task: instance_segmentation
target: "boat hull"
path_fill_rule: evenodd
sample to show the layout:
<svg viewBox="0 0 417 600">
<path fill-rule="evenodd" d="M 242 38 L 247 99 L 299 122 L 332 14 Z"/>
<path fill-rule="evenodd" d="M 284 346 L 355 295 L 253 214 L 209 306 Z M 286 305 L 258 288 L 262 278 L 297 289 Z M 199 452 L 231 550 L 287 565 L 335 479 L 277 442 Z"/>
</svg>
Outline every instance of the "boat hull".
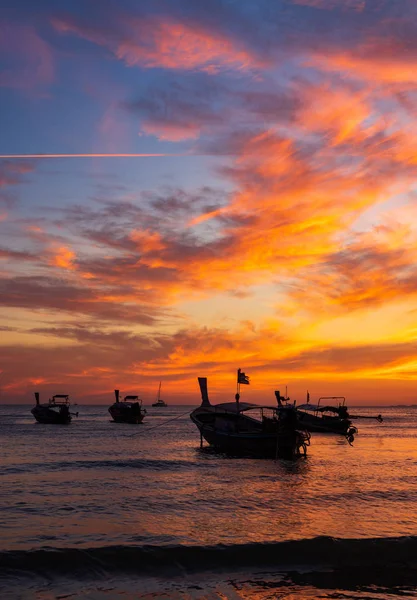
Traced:
<svg viewBox="0 0 417 600">
<path fill-rule="evenodd" d="M 198 414 L 193 413 L 189 416 L 198 428 L 202 437 L 216 450 L 229 455 L 238 456 L 249 456 L 259 458 L 282 458 L 291 460 L 300 456 L 300 440 L 298 431 L 285 433 L 279 432 L 249 431 L 225 431 L 215 427 L 209 423 L 201 421 Z"/>
<path fill-rule="evenodd" d="M 33 415 L 38 423 L 49 424 L 69 424 L 71 421 L 71 415 L 67 411 L 59 412 L 54 410 L 47 407 L 36 406 L 30 411 Z"/>
<path fill-rule="evenodd" d="M 333 433 L 345 435 L 347 434 L 351 426 L 351 421 L 348 419 L 342 419 L 338 417 L 326 416 L 318 416 L 301 411 L 297 411 L 297 415 L 299 424 L 308 431 L 312 432 Z"/>
<path fill-rule="evenodd" d="M 108 410 L 114 422 L 118 423 L 139 424 L 143 421 L 145 414 L 141 410 L 139 405 L 138 408 L 132 407 L 119 407 L 112 405 Z"/>
</svg>

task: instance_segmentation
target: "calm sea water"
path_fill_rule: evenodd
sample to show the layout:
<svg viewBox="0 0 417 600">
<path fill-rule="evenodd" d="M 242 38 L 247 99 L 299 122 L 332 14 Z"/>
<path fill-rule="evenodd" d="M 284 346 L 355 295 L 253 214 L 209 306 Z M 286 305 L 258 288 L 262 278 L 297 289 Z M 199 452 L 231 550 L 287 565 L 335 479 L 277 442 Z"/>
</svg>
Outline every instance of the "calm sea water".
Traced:
<svg viewBox="0 0 417 600">
<path fill-rule="evenodd" d="M 313 434 L 308 457 L 295 462 L 228 458 L 199 447 L 199 433 L 187 415 L 192 407 L 147 408 L 149 413 L 141 426 L 110 423 L 107 407 L 78 406 L 79 416 L 69 427 L 35 424 L 28 406 L 0 406 L 1 493 L 0 498 L 0 554 L 1 598 L 59 598 L 83 599 L 136 598 L 367 598 L 417 597 L 417 571 L 413 563 L 417 558 L 417 410 L 413 408 L 351 409 L 362 414 L 383 414 L 385 422 L 358 421 L 359 432 L 352 448 L 342 436 Z"/>
</svg>

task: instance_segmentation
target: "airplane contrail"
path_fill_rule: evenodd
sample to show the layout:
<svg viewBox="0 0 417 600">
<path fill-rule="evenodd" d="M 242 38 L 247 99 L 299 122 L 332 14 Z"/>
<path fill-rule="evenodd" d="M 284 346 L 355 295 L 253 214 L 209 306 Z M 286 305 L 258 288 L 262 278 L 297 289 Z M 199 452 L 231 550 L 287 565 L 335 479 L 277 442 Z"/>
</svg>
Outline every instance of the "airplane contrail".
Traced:
<svg viewBox="0 0 417 600">
<path fill-rule="evenodd" d="M 84 153 L 80 154 L 4 154 L 0 155 L 0 159 L 40 159 L 63 158 L 107 158 L 130 157 L 168 157 L 193 156 L 192 154 L 162 153 Z"/>
</svg>

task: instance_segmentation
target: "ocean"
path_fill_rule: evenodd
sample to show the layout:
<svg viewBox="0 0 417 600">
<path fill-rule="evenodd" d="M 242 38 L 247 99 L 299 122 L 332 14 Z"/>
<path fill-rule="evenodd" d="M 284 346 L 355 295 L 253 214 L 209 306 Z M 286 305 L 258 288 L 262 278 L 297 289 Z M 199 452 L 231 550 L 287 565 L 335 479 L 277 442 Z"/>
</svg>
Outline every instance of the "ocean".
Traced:
<svg viewBox="0 0 417 600">
<path fill-rule="evenodd" d="M 142 425 L 112 424 L 106 406 L 78 406 L 79 416 L 68 426 L 35 424 L 29 406 L 0 406 L 1 493 L 0 498 L 0 599 L 15 599 L 128 600 L 136 598 L 237 599 L 241 598 L 302 600 L 307 598 L 372 599 L 417 598 L 417 408 L 409 407 L 352 408 L 351 413 L 384 415 L 384 423 L 368 420 L 356 422 L 359 432 L 352 446 L 340 435 L 313 434 L 307 458 L 295 462 L 225 457 L 200 446 L 199 433 L 188 416 L 193 407 L 175 406 L 159 409 L 150 407 Z"/>
</svg>

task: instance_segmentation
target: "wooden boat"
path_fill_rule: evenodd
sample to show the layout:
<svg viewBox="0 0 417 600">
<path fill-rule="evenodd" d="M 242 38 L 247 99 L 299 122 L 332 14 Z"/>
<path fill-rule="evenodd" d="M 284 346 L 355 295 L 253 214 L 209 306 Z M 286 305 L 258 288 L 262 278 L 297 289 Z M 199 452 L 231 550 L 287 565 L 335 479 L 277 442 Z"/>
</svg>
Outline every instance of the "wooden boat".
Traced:
<svg viewBox="0 0 417 600">
<path fill-rule="evenodd" d="M 166 407 L 168 406 L 166 402 L 160 398 L 161 384 L 161 382 L 160 382 L 158 391 L 157 396 L 156 402 L 152 404 L 152 407 Z"/>
<path fill-rule="evenodd" d="M 349 414 L 346 406 L 344 397 L 320 397 L 317 404 L 307 403 L 297 406 L 298 420 L 305 428 L 312 432 L 325 432 L 338 433 L 346 435 L 352 426 L 352 422 L 349 418 Z M 320 404 L 324 401 L 330 401 L 337 404 L 335 405 L 326 403 Z"/>
<path fill-rule="evenodd" d="M 355 415 L 351 415 L 348 410 L 345 397 L 320 397 L 317 404 L 311 404 L 309 395 L 307 391 L 307 402 L 296 407 L 298 419 L 298 423 L 307 430 L 311 432 L 333 433 L 345 435 L 349 442 L 353 442 L 355 433 L 358 433 L 358 429 L 352 424 L 352 419 L 360 419 L 371 418 L 382 422 L 382 416 Z M 277 399 L 278 406 L 288 403 L 289 398 L 284 398 L 280 396 L 280 392 L 276 390 L 275 394 Z"/>
<path fill-rule="evenodd" d="M 69 396 L 65 394 L 58 394 L 53 396 L 48 403 L 40 404 L 38 391 L 35 393 L 36 405 L 30 410 L 37 422 L 47 424 L 69 424 L 72 419 L 72 415 L 78 416 L 78 413 L 70 413 L 70 405 Z"/>
<path fill-rule="evenodd" d="M 310 434 L 298 428 L 296 411 L 291 405 L 283 409 L 272 406 L 260 406 L 255 404 L 240 402 L 240 397 L 237 392 L 234 402 L 212 405 L 209 400 L 207 388 L 207 378 L 198 377 L 202 400 L 201 406 L 191 413 L 190 417 L 200 431 L 201 445 L 203 438 L 218 451 L 234 455 L 244 455 L 267 458 L 283 458 L 292 459 L 306 454 L 310 438 Z"/>
<path fill-rule="evenodd" d="M 109 412 L 113 420 L 118 423 L 125 423 L 138 424 L 142 422 L 146 413 L 146 409 L 142 408 L 142 400 L 136 395 L 131 395 L 125 396 L 122 401 L 119 398 L 119 390 L 115 390 L 115 402 L 108 409 Z"/>
</svg>

